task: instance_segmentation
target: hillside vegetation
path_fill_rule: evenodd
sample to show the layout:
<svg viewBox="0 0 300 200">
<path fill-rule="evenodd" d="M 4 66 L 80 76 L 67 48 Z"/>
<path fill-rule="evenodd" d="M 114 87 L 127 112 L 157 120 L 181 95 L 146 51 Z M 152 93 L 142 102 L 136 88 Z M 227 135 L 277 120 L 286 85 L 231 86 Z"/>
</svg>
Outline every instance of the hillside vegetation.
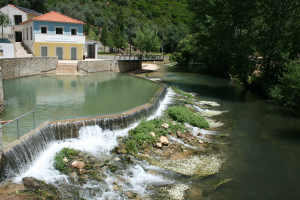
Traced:
<svg viewBox="0 0 300 200">
<path fill-rule="evenodd" d="M 112 33 L 119 23 L 118 20 L 121 20 L 124 26 L 123 35 L 125 41 L 129 42 L 130 22 L 130 14 L 131 12 L 132 37 L 135 38 L 139 28 L 142 28 L 156 30 L 157 34 L 161 41 L 164 41 L 164 52 L 173 52 L 175 51 L 180 40 L 182 40 L 189 32 L 187 24 L 190 22 L 191 16 L 187 8 L 187 0 L 136 0 L 132 1 L 128 0 L 60 0 L 9 0 L 8 3 L 32 9 L 42 13 L 44 13 L 55 10 L 55 11 L 87 23 L 84 27 L 84 31 L 88 37 L 95 40 L 99 40 L 100 31 L 105 22 L 107 23 L 108 31 Z M 7 5 L 7 0 L 0 0 L 0 7 Z M 117 16 L 119 9 L 122 14 L 121 18 Z"/>
</svg>

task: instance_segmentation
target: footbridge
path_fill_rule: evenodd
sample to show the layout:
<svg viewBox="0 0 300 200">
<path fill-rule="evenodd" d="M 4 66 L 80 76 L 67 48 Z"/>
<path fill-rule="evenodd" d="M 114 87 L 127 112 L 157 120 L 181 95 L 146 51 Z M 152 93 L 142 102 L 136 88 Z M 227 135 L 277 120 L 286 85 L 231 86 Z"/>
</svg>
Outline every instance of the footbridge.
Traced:
<svg viewBox="0 0 300 200">
<path fill-rule="evenodd" d="M 138 55 L 134 56 L 126 55 L 117 55 L 113 58 L 115 58 L 115 60 L 120 61 L 162 61 L 164 60 L 164 56 L 162 55 Z"/>
</svg>

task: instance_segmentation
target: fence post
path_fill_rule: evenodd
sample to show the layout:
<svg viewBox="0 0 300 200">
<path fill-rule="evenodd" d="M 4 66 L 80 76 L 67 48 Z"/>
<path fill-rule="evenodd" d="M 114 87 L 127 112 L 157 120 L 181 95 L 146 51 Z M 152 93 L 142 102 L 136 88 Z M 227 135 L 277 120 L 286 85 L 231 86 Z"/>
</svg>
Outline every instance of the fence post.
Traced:
<svg viewBox="0 0 300 200">
<path fill-rule="evenodd" d="M 18 139 L 20 139 L 19 128 L 19 121 L 18 120 L 20 119 L 17 119 L 17 125 L 18 135 Z"/>
<path fill-rule="evenodd" d="M 33 113 L 33 131 L 35 128 L 35 121 L 34 110 Z"/>
</svg>

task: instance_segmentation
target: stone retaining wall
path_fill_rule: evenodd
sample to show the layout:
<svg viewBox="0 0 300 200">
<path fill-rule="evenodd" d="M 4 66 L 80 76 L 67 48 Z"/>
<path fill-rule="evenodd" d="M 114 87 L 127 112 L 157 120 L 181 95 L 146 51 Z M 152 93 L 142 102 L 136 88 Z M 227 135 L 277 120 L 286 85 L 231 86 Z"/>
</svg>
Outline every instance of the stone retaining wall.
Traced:
<svg viewBox="0 0 300 200">
<path fill-rule="evenodd" d="M 47 73 L 55 73 L 56 67 L 57 67 L 58 59 L 57 57 L 27 57 L 23 58 L 10 58 L 0 59 L 0 63 L 2 74 L 2 78 L 3 80 L 16 78 L 28 76 L 37 75 Z"/>
<path fill-rule="evenodd" d="M 112 71 L 124 73 L 137 70 L 142 68 L 142 62 L 140 61 L 126 61 L 106 60 L 84 60 L 82 61 L 78 61 L 78 67 L 79 71 L 81 70 L 84 72 L 91 73 L 95 72 L 108 71 Z"/>
</svg>

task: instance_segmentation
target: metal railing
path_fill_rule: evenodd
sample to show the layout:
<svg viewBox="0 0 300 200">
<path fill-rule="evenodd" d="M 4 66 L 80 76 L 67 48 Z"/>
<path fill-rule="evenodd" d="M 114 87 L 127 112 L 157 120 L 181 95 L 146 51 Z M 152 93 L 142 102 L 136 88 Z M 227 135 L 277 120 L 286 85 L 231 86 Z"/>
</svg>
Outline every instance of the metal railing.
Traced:
<svg viewBox="0 0 300 200">
<path fill-rule="evenodd" d="M 116 55 L 115 58 L 115 60 L 124 61 L 132 61 L 130 60 L 135 61 L 162 61 L 164 60 L 164 56 L 160 55 L 138 55 L 134 56 L 126 55 Z"/>
<path fill-rule="evenodd" d="M 20 139 L 19 123 L 19 119 L 26 116 L 31 113 L 33 113 L 33 131 L 35 128 L 35 120 L 34 111 L 31 111 L 27 113 L 9 122 L 2 125 L 2 127 L 7 125 L 15 121 L 17 121 L 17 125 L 18 135 L 18 139 Z"/>
</svg>

